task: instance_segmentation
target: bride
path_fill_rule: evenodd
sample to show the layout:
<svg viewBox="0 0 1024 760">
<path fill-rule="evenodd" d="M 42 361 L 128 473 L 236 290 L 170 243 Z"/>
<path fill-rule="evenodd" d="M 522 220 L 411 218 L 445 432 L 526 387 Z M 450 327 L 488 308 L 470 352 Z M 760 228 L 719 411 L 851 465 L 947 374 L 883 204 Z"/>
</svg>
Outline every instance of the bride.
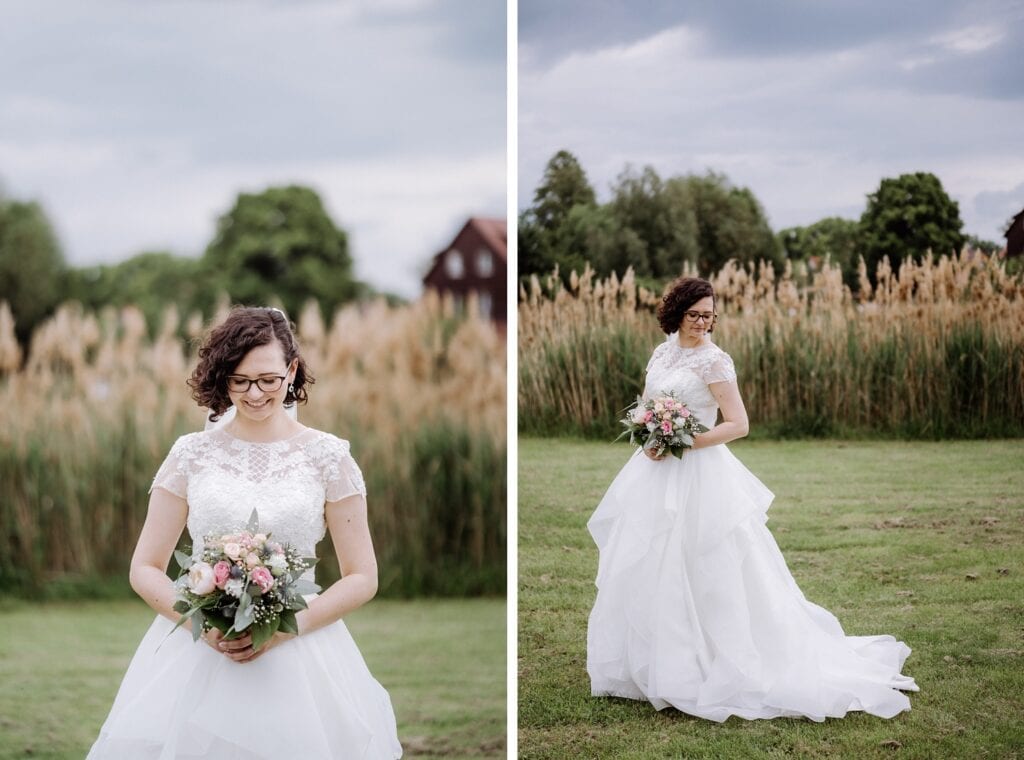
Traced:
<svg viewBox="0 0 1024 760">
<path fill-rule="evenodd" d="M 87 758 L 134 758 L 275 758 L 395 758 L 402 754 L 389 695 L 369 672 L 341 617 L 372 599 L 377 589 L 377 567 L 368 526 L 364 481 L 345 440 L 301 425 L 286 412 L 296 401 L 305 401 L 311 377 L 300 354 L 290 325 L 281 310 L 237 307 L 207 338 L 190 382 L 195 400 L 211 410 L 214 419 L 233 407 L 234 417 L 222 426 L 178 438 L 152 484 L 147 516 L 131 562 L 130 585 L 158 614 L 135 653 L 109 715 Z M 186 525 L 197 553 L 202 536 L 242 528 L 254 508 L 258 510 L 261 529 L 309 557 L 329 527 L 343 576 L 297 614 L 298 635 L 277 632 L 265 646 L 254 651 L 250 634 L 226 641 L 215 627 L 194 642 L 187 624 L 173 633 L 175 590 L 165 568 Z"/>
<path fill-rule="evenodd" d="M 674 393 L 708 429 L 679 460 L 638 449 L 617 475 L 587 525 L 600 553 L 596 601 L 589 618 L 587 664 L 593 694 L 649 701 L 658 710 L 671 706 L 695 716 L 721 722 L 733 715 L 748 719 L 802 716 L 819 721 L 859 709 L 888 719 L 911 706 L 903 691 L 918 691 L 913 679 L 900 673 L 911 649 L 891 636 L 847 636 L 832 613 L 804 599 L 765 523 L 773 494 L 731 454 L 724 444 L 748 434 L 748 422 L 731 357 L 709 340 L 716 318 L 712 284 L 699 278 L 679 278 L 660 304 L 657 319 L 670 338 L 656 348 L 647 366 L 644 398 Z M 720 409 L 723 421 L 715 424 Z"/>
</svg>

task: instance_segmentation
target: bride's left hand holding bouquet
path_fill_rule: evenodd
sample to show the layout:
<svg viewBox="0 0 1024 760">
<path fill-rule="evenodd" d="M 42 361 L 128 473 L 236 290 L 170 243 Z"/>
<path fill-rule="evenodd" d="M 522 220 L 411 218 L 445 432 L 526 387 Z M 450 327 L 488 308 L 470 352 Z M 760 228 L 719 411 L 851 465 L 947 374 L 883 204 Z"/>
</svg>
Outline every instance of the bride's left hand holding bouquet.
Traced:
<svg viewBox="0 0 1024 760">
<path fill-rule="evenodd" d="M 197 556 L 176 550 L 174 555 L 183 572 L 175 582 L 177 594 L 174 610 L 182 615 L 172 631 L 191 620 L 193 640 L 198 640 L 203 632 L 216 627 L 227 640 L 239 638 L 247 632 L 252 635 L 252 650 L 259 650 L 278 632 L 298 634 L 296 611 L 308 607 L 303 595 L 318 592 L 320 586 L 299 576 L 316 564 L 316 558 L 305 558 L 291 546 L 271 540 L 271 534 L 260 533 L 258 514 L 254 508 L 245 530 L 219 535 L 204 535 L 202 551 Z"/>
</svg>

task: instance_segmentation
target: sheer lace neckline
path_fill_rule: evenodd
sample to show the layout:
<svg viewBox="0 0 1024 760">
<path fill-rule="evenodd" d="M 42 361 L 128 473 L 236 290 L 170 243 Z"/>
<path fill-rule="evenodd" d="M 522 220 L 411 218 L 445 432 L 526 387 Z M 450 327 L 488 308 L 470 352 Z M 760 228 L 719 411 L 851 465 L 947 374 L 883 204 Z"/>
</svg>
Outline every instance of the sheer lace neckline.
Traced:
<svg viewBox="0 0 1024 760">
<path fill-rule="evenodd" d="M 264 445 L 286 444 L 294 441 L 305 434 L 307 434 L 313 428 L 305 427 L 295 433 L 284 438 L 270 441 L 254 441 L 241 438 L 234 434 L 228 431 L 226 427 L 215 431 L 220 433 L 233 443 L 238 443 L 257 446 Z"/>
<path fill-rule="evenodd" d="M 689 347 L 680 345 L 677 338 L 674 337 L 668 341 L 669 345 L 681 351 L 685 351 L 689 352 L 703 350 L 716 346 L 713 342 L 703 342 L 695 346 L 691 346 Z"/>
</svg>

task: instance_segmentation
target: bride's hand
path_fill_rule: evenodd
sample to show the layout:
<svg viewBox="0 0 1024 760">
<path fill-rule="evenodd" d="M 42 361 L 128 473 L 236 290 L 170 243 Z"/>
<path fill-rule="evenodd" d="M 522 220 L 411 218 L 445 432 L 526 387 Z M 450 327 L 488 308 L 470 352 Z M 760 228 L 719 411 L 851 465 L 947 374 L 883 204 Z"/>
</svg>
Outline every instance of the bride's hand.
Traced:
<svg viewBox="0 0 1024 760">
<path fill-rule="evenodd" d="M 278 645 L 290 639 L 295 638 L 295 634 L 285 633 L 278 631 L 258 650 L 251 649 L 251 636 L 246 635 L 250 643 L 250 647 L 244 651 L 245 655 L 235 661 L 242 662 L 251 662 L 262 656 L 268 651 Z"/>
<path fill-rule="evenodd" d="M 251 634 L 247 633 L 237 638 L 231 639 L 225 639 L 223 634 L 218 628 L 212 628 L 203 634 L 204 641 L 219 653 L 236 662 L 243 662 L 250 659 L 253 655 Z"/>
</svg>

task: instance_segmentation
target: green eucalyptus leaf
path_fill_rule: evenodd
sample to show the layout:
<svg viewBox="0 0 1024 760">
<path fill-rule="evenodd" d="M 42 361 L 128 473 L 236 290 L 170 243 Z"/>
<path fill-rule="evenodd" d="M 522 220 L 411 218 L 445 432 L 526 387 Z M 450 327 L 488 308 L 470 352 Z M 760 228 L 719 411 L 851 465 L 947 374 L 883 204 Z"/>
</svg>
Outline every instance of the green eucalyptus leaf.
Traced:
<svg viewBox="0 0 1024 760">
<path fill-rule="evenodd" d="M 180 568 L 184 571 L 189 569 L 193 563 L 193 558 L 189 555 L 179 550 L 175 550 L 173 555 Z"/>
<path fill-rule="evenodd" d="M 297 635 L 299 634 L 296 615 L 293 610 L 286 610 L 281 613 L 280 616 L 279 630 L 283 632 Z"/>
<path fill-rule="evenodd" d="M 256 508 L 254 508 L 249 518 L 247 526 L 248 531 L 254 534 L 258 532 L 259 523 L 258 512 Z"/>
<path fill-rule="evenodd" d="M 254 650 L 259 650 L 272 638 L 277 629 L 277 622 L 266 622 L 254 625 L 251 627 L 252 642 L 252 646 Z"/>
<path fill-rule="evenodd" d="M 314 582 L 300 578 L 294 582 L 291 587 L 297 595 L 316 593 L 320 591 L 321 587 Z"/>
</svg>

